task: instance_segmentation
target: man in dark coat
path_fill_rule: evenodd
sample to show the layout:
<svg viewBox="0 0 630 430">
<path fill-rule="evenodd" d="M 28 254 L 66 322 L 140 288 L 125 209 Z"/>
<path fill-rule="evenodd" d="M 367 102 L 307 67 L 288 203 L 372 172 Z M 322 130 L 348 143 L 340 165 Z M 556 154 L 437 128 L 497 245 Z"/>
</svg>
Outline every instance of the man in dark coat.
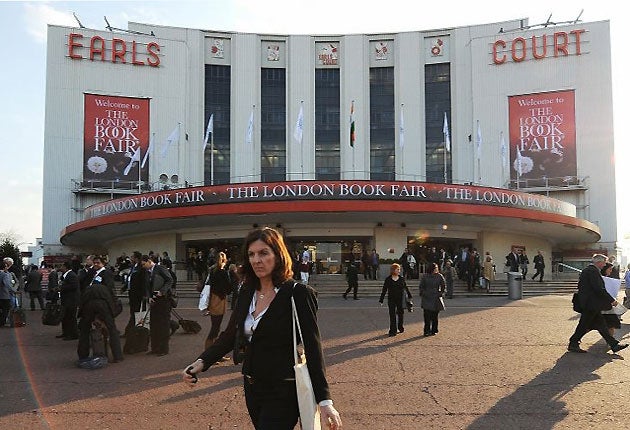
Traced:
<svg viewBox="0 0 630 430">
<path fill-rule="evenodd" d="M 27 275 L 26 279 L 25 290 L 29 293 L 30 299 L 30 308 L 33 312 L 35 309 L 35 299 L 37 299 L 41 310 L 44 310 L 44 302 L 42 294 L 42 274 L 35 265 L 32 265 Z"/>
<path fill-rule="evenodd" d="M 151 349 L 150 354 L 154 354 L 158 356 L 163 356 L 169 353 L 170 321 L 171 306 L 169 296 L 173 284 L 173 280 L 167 268 L 163 266 L 157 265 L 146 255 L 141 256 L 143 267 L 148 273 L 150 285 L 149 289 L 150 293 L 149 304 L 150 302 L 150 327 Z"/>
<path fill-rule="evenodd" d="M 149 279 L 146 271 L 142 266 L 141 262 L 142 254 L 138 251 L 134 251 L 131 257 L 132 264 L 128 280 L 128 290 L 130 310 L 130 318 L 125 330 L 125 336 L 135 324 L 135 313 L 140 311 L 142 306 L 142 302 L 147 300 L 149 287 Z"/>
<path fill-rule="evenodd" d="M 102 321 L 107 328 L 108 332 L 110 346 L 113 357 L 113 363 L 122 361 L 123 357 L 119 333 L 116 327 L 114 318 L 115 310 L 114 281 L 114 277 L 113 273 L 104 267 L 104 262 L 101 257 L 95 256 L 92 261 L 94 272 L 94 276 L 92 280 L 82 293 L 80 301 L 79 314 L 80 319 L 79 326 L 79 341 L 77 349 L 78 356 L 80 361 L 88 359 L 90 347 L 90 332 L 92 324 L 96 318 Z"/>
<path fill-rule="evenodd" d="M 79 283 L 77 274 L 72 271 L 72 261 L 65 261 L 62 266 L 61 284 L 55 290 L 60 293 L 60 298 L 62 309 L 62 322 L 61 320 L 62 333 L 56 337 L 64 340 L 73 340 L 78 338 L 77 318 L 76 318 L 79 301 Z"/>
<path fill-rule="evenodd" d="M 580 342 L 583 336 L 591 330 L 596 329 L 609 345 L 613 352 L 617 352 L 627 347 L 629 344 L 620 344 L 609 332 L 601 311 L 608 310 L 617 305 L 616 299 L 610 296 L 606 290 L 604 282 L 600 271 L 607 261 L 607 257 L 601 254 L 595 254 L 592 258 L 592 263 L 581 272 L 578 283 L 578 296 L 582 311 L 580 319 L 574 333 L 569 340 L 568 351 L 572 352 L 585 353 L 586 351 L 580 348 Z"/>
<path fill-rule="evenodd" d="M 519 257 L 515 249 L 511 249 L 513 250 L 507 255 L 506 256 L 506 265 L 509 266 L 509 271 L 512 272 L 519 272 Z"/>
</svg>

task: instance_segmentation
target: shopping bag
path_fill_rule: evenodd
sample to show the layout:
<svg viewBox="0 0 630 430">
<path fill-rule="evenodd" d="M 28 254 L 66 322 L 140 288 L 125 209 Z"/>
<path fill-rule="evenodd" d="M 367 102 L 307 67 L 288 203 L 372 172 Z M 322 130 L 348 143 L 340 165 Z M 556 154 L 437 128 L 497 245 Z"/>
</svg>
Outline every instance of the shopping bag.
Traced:
<svg viewBox="0 0 630 430">
<path fill-rule="evenodd" d="M 206 284 L 203 289 L 200 295 L 200 301 L 199 299 L 198 309 L 201 311 L 205 310 L 208 308 L 210 299 L 210 285 Z"/>
</svg>

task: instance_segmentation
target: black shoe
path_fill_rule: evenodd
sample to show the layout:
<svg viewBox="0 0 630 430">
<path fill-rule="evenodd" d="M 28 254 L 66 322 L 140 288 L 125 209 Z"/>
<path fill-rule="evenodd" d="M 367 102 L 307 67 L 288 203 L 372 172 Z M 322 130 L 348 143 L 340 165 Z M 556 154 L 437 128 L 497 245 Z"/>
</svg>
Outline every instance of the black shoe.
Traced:
<svg viewBox="0 0 630 430">
<path fill-rule="evenodd" d="M 398 329 L 399 334 L 400 333 L 403 333 L 405 331 L 404 327 L 402 327 Z"/>
<path fill-rule="evenodd" d="M 73 336 L 71 337 L 63 337 L 62 339 L 65 341 L 77 340 L 78 338 L 78 336 Z"/>
<path fill-rule="evenodd" d="M 65 334 L 61 334 L 54 337 L 57 338 L 63 338 L 67 336 Z"/>
<path fill-rule="evenodd" d="M 572 344 L 570 343 L 567 348 L 568 351 L 570 352 L 583 353 L 587 353 L 587 351 L 583 349 L 580 348 L 579 344 Z"/>
<path fill-rule="evenodd" d="M 434 336 L 436 334 L 440 331 L 437 330 L 435 330 L 431 332 Z"/>
<path fill-rule="evenodd" d="M 394 332 L 389 332 L 388 335 L 390 337 L 396 336 L 398 334 Z"/>
<path fill-rule="evenodd" d="M 611 347 L 611 350 L 616 353 L 628 347 L 630 345 L 626 344 L 617 343 L 617 344 Z"/>
<path fill-rule="evenodd" d="M 424 336 L 427 337 L 432 335 L 432 333 L 430 332 L 424 332 Z"/>
<path fill-rule="evenodd" d="M 345 293 L 343 294 L 342 295 L 345 301 L 346 299 L 347 301 L 347 296 Z"/>
<path fill-rule="evenodd" d="M 361 300 L 357 297 L 352 298 L 355 300 Z"/>
</svg>

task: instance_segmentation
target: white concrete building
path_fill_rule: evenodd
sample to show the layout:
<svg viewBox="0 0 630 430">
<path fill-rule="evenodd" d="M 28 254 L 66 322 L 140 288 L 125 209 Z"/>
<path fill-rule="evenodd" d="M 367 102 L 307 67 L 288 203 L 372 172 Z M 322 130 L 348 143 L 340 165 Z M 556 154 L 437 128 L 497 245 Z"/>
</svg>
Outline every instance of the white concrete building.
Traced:
<svg viewBox="0 0 630 430">
<path fill-rule="evenodd" d="M 476 26 L 398 33 L 335 35 L 282 35 L 221 32 L 130 23 L 128 33 L 50 26 L 48 34 L 43 221 L 43 239 L 46 257 L 96 252 L 166 251 L 180 261 L 199 249 L 236 247 L 252 225 L 279 226 L 292 247 L 309 246 L 322 262 L 322 271 L 335 272 L 350 257 L 375 248 L 382 259 L 396 259 L 408 245 L 422 259 L 430 245 L 455 253 L 462 245 L 493 253 L 499 267 L 510 248 L 525 248 L 531 257 L 541 248 L 549 258 L 582 260 L 595 249 L 616 253 L 616 214 L 610 44 L 608 21 L 531 28 L 524 19 Z"/>
</svg>

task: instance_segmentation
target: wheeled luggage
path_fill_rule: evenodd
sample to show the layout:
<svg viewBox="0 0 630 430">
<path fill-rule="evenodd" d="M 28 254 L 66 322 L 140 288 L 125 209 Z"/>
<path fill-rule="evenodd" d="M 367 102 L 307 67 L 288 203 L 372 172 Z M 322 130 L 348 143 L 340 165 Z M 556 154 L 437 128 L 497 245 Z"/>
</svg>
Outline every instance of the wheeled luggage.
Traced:
<svg viewBox="0 0 630 430">
<path fill-rule="evenodd" d="M 62 307 L 59 301 L 59 296 L 57 301 L 47 302 L 42 316 L 42 323 L 45 325 L 55 326 L 60 324 L 62 319 Z"/>
<path fill-rule="evenodd" d="M 195 334 L 201 331 L 201 327 L 200 324 L 193 320 L 183 319 L 173 308 L 171 311 L 173 315 L 177 318 L 179 324 L 185 333 L 190 333 Z"/>
<path fill-rule="evenodd" d="M 144 326 L 146 320 L 149 313 L 145 312 L 144 318 L 137 323 L 134 327 L 129 330 L 126 336 L 123 351 L 126 354 L 135 354 L 135 353 L 148 351 L 148 349 L 150 338 L 150 330 Z"/>
</svg>

